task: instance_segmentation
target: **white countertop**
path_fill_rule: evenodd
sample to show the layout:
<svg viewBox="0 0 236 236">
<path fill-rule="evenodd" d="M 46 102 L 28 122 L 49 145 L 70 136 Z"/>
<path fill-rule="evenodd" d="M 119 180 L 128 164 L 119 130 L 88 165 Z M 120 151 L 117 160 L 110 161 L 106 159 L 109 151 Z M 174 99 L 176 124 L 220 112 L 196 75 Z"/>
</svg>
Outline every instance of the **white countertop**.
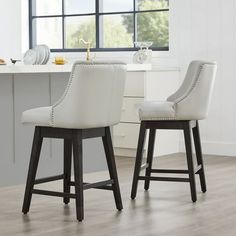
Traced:
<svg viewBox="0 0 236 236">
<path fill-rule="evenodd" d="M 66 73 L 71 72 L 72 66 L 72 64 L 60 65 L 51 64 L 43 65 L 19 65 L 15 64 L 17 65 L 1 65 L 0 68 L 0 74 L 16 74 L 35 73 Z M 152 70 L 152 65 L 150 64 L 127 64 L 127 70 L 130 71 L 148 71 Z"/>
<path fill-rule="evenodd" d="M 72 66 L 72 64 L 60 65 L 51 64 L 43 65 L 23 65 L 17 64 L 15 65 L 0 65 L 0 74 L 17 74 L 38 73 L 67 73 L 71 72 Z M 152 71 L 152 67 L 155 71 L 177 71 L 180 69 L 176 67 L 159 66 L 154 68 L 153 68 L 151 64 L 127 64 L 127 71 Z"/>
</svg>

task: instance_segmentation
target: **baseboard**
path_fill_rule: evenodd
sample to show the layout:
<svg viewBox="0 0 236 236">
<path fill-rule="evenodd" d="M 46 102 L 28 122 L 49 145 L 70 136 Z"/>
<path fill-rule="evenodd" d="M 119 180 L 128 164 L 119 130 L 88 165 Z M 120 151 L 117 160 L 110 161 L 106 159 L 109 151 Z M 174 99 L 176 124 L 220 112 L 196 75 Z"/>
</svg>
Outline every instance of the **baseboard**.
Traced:
<svg viewBox="0 0 236 236">
<path fill-rule="evenodd" d="M 136 156 L 136 149 L 130 148 L 118 148 L 114 147 L 114 152 L 115 156 L 127 157 L 131 157 L 135 158 Z M 146 148 L 144 151 L 144 158 L 146 155 Z"/>
<path fill-rule="evenodd" d="M 202 141 L 202 150 L 203 154 L 211 155 L 230 156 L 235 156 L 236 158 L 236 143 L 216 142 L 210 141 L 212 142 L 206 141 Z M 115 155 L 120 156 L 124 156 L 135 157 L 136 153 L 136 149 L 131 149 L 115 148 Z M 170 152 L 163 153 L 159 153 L 158 157 L 159 156 L 173 154 L 171 153 L 185 152 L 185 148 L 183 140 L 180 140 L 180 146 L 179 150 L 175 150 Z M 194 149 L 193 147 L 193 151 L 194 153 Z"/>
<path fill-rule="evenodd" d="M 217 142 L 211 141 L 202 141 L 202 150 L 203 154 L 215 155 L 226 156 L 235 156 L 236 158 L 236 143 Z M 181 139 L 180 144 L 180 152 L 185 152 L 184 142 Z"/>
</svg>

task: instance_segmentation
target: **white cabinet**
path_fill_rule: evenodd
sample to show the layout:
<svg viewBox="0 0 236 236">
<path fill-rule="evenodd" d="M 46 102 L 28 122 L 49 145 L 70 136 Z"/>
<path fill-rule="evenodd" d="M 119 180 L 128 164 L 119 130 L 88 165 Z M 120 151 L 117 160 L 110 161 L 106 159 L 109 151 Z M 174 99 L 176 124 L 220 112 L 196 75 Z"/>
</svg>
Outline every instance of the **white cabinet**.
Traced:
<svg viewBox="0 0 236 236">
<path fill-rule="evenodd" d="M 13 181 L 13 175 L 16 170 L 15 160 L 13 150 L 14 142 L 13 135 L 14 137 L 13 128 L 14 119 L 13 116 L 13 93 L 12 95 L 13 87 L 13 81 L 11 75 L 4 75 L 0 77 L 0 103 L 1 115 L 0 122 L 0 148 L 1 152 L 0 157 L 0 186 L 2 186 L 5 179 L 7 179 L 11 184 Z"/>
<path fill-rule="evenodd" d="M 13 175 L 15 179 L 14 184 L 24 183 L 27 173 L 34 131 L 34 127 L 30 125 L 25 126 L 22 125 L 21 120 L 22 112 L 28 109 L 36 107 L 44 106 L 48 106 L 50 102 L 49 89 L 49 84 L 48 75 L 42 74 L 40 77 L 35 74 L 19 74 L 14 76 L 14 110 L 15 130 L 14 135 L 15 145 L 14 149 L 15 157 L 15 162 L 16 170 Z M 43 158 L 41 158 L 39 165 L 38 173 L 37 173 L 39 177 L 43 177 L 48 176 L 49 172 L 52 176 L 53 175 L 58 173 L 50 172 L 50 168 L 55 166 L 50 156 L 49 149 L 49 139 L 44 139 L 41 153 Z"/>
<path fill-rule="evenodd" d="M 127 77 L 125 87 L 124 96 L 127 97 L 144 97 L 145 89 L 144 91 L 145 77 L 147 72 L 144 72 L 140 71 L 142 72 L 127 72 Z"/>
<path fill-rule="evenodd" d="M 123 105 L 121 118 L 121 122 L 139 123 L 138 111 L 141 104 L 143 103 L 144 99 L 143 97 L 124 97 L 123 101 Z"/>
<path fill-rule="evenodd" d="M 139 131 L 139 123 L 127 123 L 121 122 L 120 124 L 115 126 L 113 130 L 114 140 L 114 147 L 116 148 L 120 148 L 135 149 L 137 145 L 137 139 Z M 116 154 L 118 154 L 117 151 L 119 150 L 116 150 Z"/>
<path fill-rule="evenodd" d="M 136 149 L 138 141 L 140 123 L 138 113 L 140 105 L 144 100 L 164 100 L 179 87 L 179 72 L 178 68 L 161 68 L 150 71 L 128 72 L 124 94 L 121 123 L 115 126 L 113 130 L 113 143 L 115 151 L 115 155 L 120 156 L 129 156 L 134 157 L 136 153 Z M 157 132 L 157 142 L 156 142 L 154 155 L 163 155 L 173 153 L 179 151 L 179 135 L 178 131 L 158 131 Z M 147 146 L 145 145 L 145 151 Z"/>
</svg>

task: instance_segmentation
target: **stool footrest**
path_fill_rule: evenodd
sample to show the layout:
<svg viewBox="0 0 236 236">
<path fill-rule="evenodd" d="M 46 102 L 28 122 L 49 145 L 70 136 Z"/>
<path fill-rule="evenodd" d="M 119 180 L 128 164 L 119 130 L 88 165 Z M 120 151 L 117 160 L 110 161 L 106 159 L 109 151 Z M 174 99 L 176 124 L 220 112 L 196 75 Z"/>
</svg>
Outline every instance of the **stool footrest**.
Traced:
<svg viewBox="0 0 236 236">
<path fill-rule="evenodd" d="M 176 174 L 187 174 L 189 173 L 188 170 L 171 169 L 151 169 L 151 173 L 167 173 L 171 174 L 169 173 Z"/>
<path fill-rule="evenodd" d="M 166 174 L 164 173 L 173 174 L 189 174 L 189 171 L 188 170 L 174 169 L 151 169 L 151 173 L 161 173 Z M 198 165 L 195 169 L 195 174 L 199 174 L 199 173 L 202 169 L 202 165 Z"/>
<path fill-rule="evenodd" d="M 65 176 L 62 174 L 63 175 L 59 175 L 48 177 L 35 180 L 34 184 L 40 184 L 48 182 L 55 181 L 62 179 L 64 179 Z"/>
<path fill-rule="evenodd" d="M 113 190 L 113 187 L 111 186 L 109 186 L 109 184 L 113 184 L 114 182 L 115 181 L 111 179 L 111 180 L 102 181 L 94 183 L 83 183 L 83 190 L 85 190 L 93 188 L 107 190 Z M 51 196 L 64 197 L 75 198 L 75 194 L 66 193 L 60 192 L 52 191 L 37 189 L 33 189 L 32 192 L 34 194 L 46 195 Z M 74 182 L 70 182 L 70 185 L 73 186 L 76 184 Z M 47 178 L 48 179 L 51 177 Z"/>
<path fill-rule="evenodd" d="M 189 178 L 182 178 L 166 177 L 154 177 L 150 176 L 152 177 L 146 176 L 139 176 L 138 179 L 140 180 L 144 180 L 157 181 L 161 181 L 176 182 L 188 182 L 190 181 Z"/>
<path fill-rule="evenodd" d="M 84 187 L 83 185 L 83 190 L 91 189 L 92 188 L 106 190 L 113 190 L 113 187 L 110 185 L 114 183 L 114 180 L 110 179 L 112 180 L 108 180 L 92 183 L 83 183 Z M 71 187 L 72 186 L 75 186 L 75 182 L 70 182 Z"/>
<path fill-rule="evenodd" d="M 62 192 L 51 191 L 45 190 L 33 189 L 32 192 L 33 194 L 46 195 L 50 196 L 63 197 L 75 198 L 75 194 L 64 193 Z"/>
</svg>

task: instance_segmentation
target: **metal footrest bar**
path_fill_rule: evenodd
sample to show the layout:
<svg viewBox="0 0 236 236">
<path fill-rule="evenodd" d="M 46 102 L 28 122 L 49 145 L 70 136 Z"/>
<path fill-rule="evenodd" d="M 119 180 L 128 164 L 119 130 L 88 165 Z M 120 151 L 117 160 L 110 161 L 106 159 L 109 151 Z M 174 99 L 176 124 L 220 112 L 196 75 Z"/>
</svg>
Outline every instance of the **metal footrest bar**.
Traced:
<svg viewBox="0 0 236 236">
<path fill-rule="evenodd" d="M 33 189 L 32 192 L 34 194 L 45 195 L 49 196 L 64 197 L 75 198 L 75 194 L 64 193 L 62 192 L 51 191 L 45 190 Z"/>
<path fill-rule="evenodd" d="M 140 180 L 144 180 L 157 181 L 161 181 L 176 182 L 188 182 L 190 181 L 189 178 L 182 178 L 166 177 L 154 177 L 150 176 L 152 177 L 144 176 L 139 176 L 138 179 Z"/>
<path fill-rule="evenodd" d="M 55 181 L 62 179 L 64 179 L 64 175 L 63 174 L 61 175 L 53 176 L 39 179 L 35 180 L 34 184 L 40 184 L 48 182 Z"/>
<path fill-rule="evenodd" d="M 114 181 L 112 180 L 105 180 L 107 181 L 102 181 L 94 183 L 83 183 L 84 187 L 83 185 L 83 190 L 91 189 L 92 188 L 106 190 L 113 190 L 113 187 L 112 186 L 108 186 L 114 183 Z M 75 182 L 70 182 L 71 187 L 72 186 L 75 186 Z"/>
</svg>

